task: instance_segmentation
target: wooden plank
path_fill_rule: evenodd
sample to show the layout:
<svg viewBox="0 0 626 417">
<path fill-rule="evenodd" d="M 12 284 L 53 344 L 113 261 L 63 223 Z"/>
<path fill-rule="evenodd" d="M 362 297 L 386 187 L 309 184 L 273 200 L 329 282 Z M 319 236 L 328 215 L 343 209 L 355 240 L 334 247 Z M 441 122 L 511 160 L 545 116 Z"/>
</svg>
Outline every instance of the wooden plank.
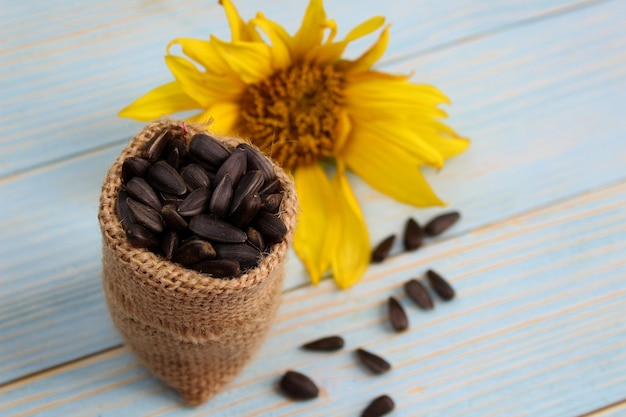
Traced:
<svg viewBox="0 0 626 417">
<path fill-rule="evenodd" d="M 42 2 L 15 2 L 3 6 L 3 24 L 0 28 L 0 92 L 0 123 L 3 127 L 0 177 L 112 143 L 120 143 L 135 133 L 140 124 L 116 117 L 119 110 L 150 89 L 172 79 L 162 59 L 167 43 L 175 37 L 206 37 L 209 32 L 228 38 L 227 24 L 218 1 L 190 0 L 170 2 L 119 1 L 84 4 L 68 1 L 56 1 L 53 8 Z M 385 15 L 393 25 L 393 38 L 387 56 L 394 59 L 445 45 L 514 24 L 595 4 L 597 0 L 516 0 L 500 6 L 488 0 L 458 3 L 429 0 L 415 0 L 398 8 L 393 3 L 369 0 L 357 2 L 327 2 L 327 13 L 339 22 L 342 35 L 363 20 L 377 14 Z M 236 1 L 244 17 L 251 18 L 260 7 L 269 16 L 284 24 L 292 31 L 296 29 L 306 6 L 307 0 L 275 0 L 261 5 L 252 0 Z M 368 44 L 360 42 L 358 52 Z M 357 50 L 352 48 L 349 55 L 354 56 Z"/>
<path fill-rule="evenodd" d="M 626 105 L 626 97 L 619 92 L 626 90 L 626 40 L 621 34 L 621 16 L 626 6 L 623 2 L 613 2 L 577 13 L 526 27 L 416 60 L 413 65 L 423 67 L 432 74 L 445 73 L 446 86 L 464 102 L 457 107 L 466 113 L 455 118 L 455 123 L 474 138 L 474 145 L 467 154 L 454 160 L 441 173 L 427 172 L 427 177 L 444 198 L 463 212 L 463 221 L 437 242 L 626 177 L 626 143 L 623 139 L 626 123 L 620 112 Z M 0 362 L 0 383 L 117 345 L 120 340 L 107 318 L 100 287 L 100 241 L 96 218 L 97 199 L 101 181 L 107 168 L 119 151 L 118 145 L 25 174 L 6 178 L 0 182 L 0 195 L 5 196 L 0 219 L 0 304 L 0 352 L 12 360 Z M 400 232 L 405 219 L 412 215 L 422 222 L 437 210 L 420 210 L 391 201 L 355 180 L 356 193 L 362 202 L 373 242 L 392 232 Z M 293 255 L 288 264 L 286 288 L 294 288 L 308 282 L 299 262 Z M 502 68 L 498 73 L 483 71 L 487 68 Z M 571 36 L 572 27 L 577 28 L 577 37 Z M 517 57 L 524 57 L 524 65 L 519 64 Z M 463 64 L 453 65 L 459 58 Z"/>
<path fill-rule="evenodd" d="M 0 388 L 0 411 L 12 416 L 83 415 L 230 415 L 235 416 L 354 415 L 378 394 L 389 393 L 397 402 L 397 416 L 433 415 L 462 416 L 540 415 L 545 416 L 580 415 L 622 399 L 626 383 L 626 322 L 622 319 L 626 311 L 626 210 L 626 181 L 610 187 L 442 242 L 415 253 L 394 259 L 370 269 L 363 284 L 348 292 L 337 292 L 328 280 L 315 288 L 302 288 L 287 292 L 271 335 L 254 361 L 225 390 L 206 405 L 192 410 L 179 405 L 177 395 L 154 380 L 124 347 Z M 438 302 L 432 312 L 420 311 L 402 293 L 401 286 L 408 278 L 422 273 L 427 268 L 436 268 L 454 284 L 459 297 L 451 302 Z M 320 399 L 298 403 L 287 400 L 274 389 L 279 377 L 286 369 L 297 369 L 311 376 L 322 387 Z M 387 358 L 394 365 L 391 373 L 375 377 L 357 365 L 352 349 L 363 346 Z M 397 296 L 409 312 L 410 330 L 395 334 L 387 322 L 384 304 L 389 295 Z M 342 334 L 347 342 L 345 350 L 330 354 L 306 352 L 298 349 L 302 342 L 330 334 Z"/>
</svg>

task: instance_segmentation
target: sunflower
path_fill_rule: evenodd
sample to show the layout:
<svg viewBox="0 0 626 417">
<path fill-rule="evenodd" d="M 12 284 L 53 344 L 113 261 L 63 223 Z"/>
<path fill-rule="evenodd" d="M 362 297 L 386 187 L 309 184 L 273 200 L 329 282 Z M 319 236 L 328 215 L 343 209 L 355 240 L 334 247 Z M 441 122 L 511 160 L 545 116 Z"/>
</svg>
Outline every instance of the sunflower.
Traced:
<svg viewBox="0 0 626 417">
<path fill-rule="evenodd" d="M 359 204 L 345 175 L 348 168 L 377 190 L 401 202 L 421 207 L 443 204 L 429 186 L 418 168 L 425 165 L 441 169 L 445 160 L 464 151 L 469 142 L 439 120 L 447 115 L 438 106 L 450 100 L 436 87 L 411 83 L 406 75 L 395 75 L 374 70 L 372 66 L 383 56 L 389 37 L 389 27 L 382 16 L 373 17 L 356 26 L 342 40 L 336 40 L 337 24 L 327 17 L 321 0 L 310 0 L 300 27 L 292 36 L 281 26 L 260 13 L 245 23 L 230 0 L 221 0 L 233 35 L 230 43 L 211 35 L 209 40 L 177 38 L 168 45 L 165 60 L 175 80 L 152 90 L 122 110 L 120 116 L 142 121 L 150 121 L 173 113 L 197 109 L 202 110 L 188 120 L 195 122 L 213 121 L 210 128 L 213 132 L 247 138 L 293 174 L 301 208 L 293 246 L 315 284 L 330 268 L 337 284 L 344 289 L 357 282 L 364 273 L 370 260 L 370 246 L 367 228 Z M 378 38 L 369 49 L 352 61 L 341 57 L 349 43 L 378 31 Z M 183 57 L 169 52 L 174 44 L 182 49 Z"/>
</svg>

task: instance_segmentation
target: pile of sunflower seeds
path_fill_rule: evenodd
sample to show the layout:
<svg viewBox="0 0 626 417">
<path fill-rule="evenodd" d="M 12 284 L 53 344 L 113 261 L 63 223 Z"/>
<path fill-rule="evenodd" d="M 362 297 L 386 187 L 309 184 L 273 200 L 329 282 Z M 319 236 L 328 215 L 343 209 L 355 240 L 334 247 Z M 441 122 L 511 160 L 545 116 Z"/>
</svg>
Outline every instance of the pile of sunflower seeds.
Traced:
<svg viewBox="0 0 626 417">
<path fill-rule="evenodd" d="M 250 268 L 254 268 L 275 243 L 282 241 L 288 229 L 277 215 L 283 197 L 283 191 L 270 161 L 257 149 L 243 142 L 235 148 L 226 145 L 207 134 L 199 133 L 186 140 L 184 134 L 164 129 L 147 142 L 141 156 L 127 158 L 122 165 L 122 187 L 117 198 L 117 213 L 129 241 L 133 246 L 147 248 L 169 260 L 214 277 L 237 277 Z"/>
<path fill-rule="evenodd" d="M 449 282 L 438 273 L 430 269 L 425 272 L 425 285 L 416 278 L 409 279 L 403 286 L 405 294 L 419 307 L 424 310 L 430 310 L 434 309 L 434 303 L 427 286 L 443 301 L 451 301 L 456 295 L 455 291 Z M 425 236 L 436 236 L 441 234 L 457 222 L 460 217 L 459 212 L 449 212 L 437 216 L 429 221 L 423 229 L 414 219 L 409 218 L 406 223 L 404 233 L 404 247 L 408 252 L 419 248 L 423 243 Z M 288 370 L 279 381 L 279 387 L 288 397 L 298 400 L 306 400 L 316 398 L 319 394 L 319 389 L 315 382 L 305 374 L 292 370 Z M 361 364 L 372 373 L 377 375 L 389 372 L 392 366 L 387 360 L 377 354 L 358 347 L 354 352 L 356 357 Z M 409 328 L 408 316 L 400 301 L 391 295 L 387 300 L 387 308 L 389 324 L 397 332 L 403 332 Z M 385 394 L 373 399 L 361 413 L 361 417 L 381 417 L 393 411 L 395 407 L 395 403 L 391 397 Z M 315 340 L 302 345 L 302 349 L 328 352 L 340 350 L 344 347 L 346 341 L 340 336 L 334 335 Z M 387 258 L 396 235 L 391 235 L 380 243 L 372 252 L 372 262 L 381 262 Z"/>
</svg>

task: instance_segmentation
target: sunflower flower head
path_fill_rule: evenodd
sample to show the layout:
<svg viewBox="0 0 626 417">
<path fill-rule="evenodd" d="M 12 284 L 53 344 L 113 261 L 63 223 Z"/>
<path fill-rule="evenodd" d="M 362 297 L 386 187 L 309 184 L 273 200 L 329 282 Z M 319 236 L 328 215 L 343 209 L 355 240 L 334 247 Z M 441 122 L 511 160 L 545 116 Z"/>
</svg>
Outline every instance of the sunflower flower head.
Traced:
<svg viewBox="0 0 626 417">
<path fill-rule="evenodd" d="M 313 283 L 317 283 L 329 269 L 340 288 L 348 288 L 360 279 L 370 261 L 370 244 L 366 225 L 359 205 L 346 176 L 346 171 L 351 170 L 375 189 L 401 202 L 423 207 L 443 204 L 430 187 L 419 170 L 420 166 L 443 167 L 444 160 L 465 151 L 469 142 L 440 120 L 447 115 L 438 107 L 450 100 L 434 86 L 414 84 L 405 76 L 375 71 L 372 66 L 383 56 L 389 37 L 389 27 L 381 16 L 370 18 L 349 31 L 343 39 L 336 39 L 337 24 L 327 17 L 321 0 L 310 0 L 300 27 L 294 35 L 260 13 L 245 23 L 230 0 L 221 0 L 231 31 L 231 41 L 224 41 L 212 35 L 208 40 L 177 38 L 168 45 L 165 61 L 174 77 L 173 81 L 152 90 L 122 110 L 120 116 L 143 121 L 151 121 L 169 114 L 197 109 L 198 113 L 188 119 L 193 122 L 213 121 L 210 128 L 216 133 L 246 138 L 293 173 L 301 209 L 294 240 L 294 249 L 306 267 Z M 350 60 L 341 57 L 350 42 L 375 33 L 379 36 L 357 59 Z M 181 47 L 183 57 L 170 52 L 173 45 Z M 332 165 L 332 177 L 325 168 Z"/>
</svg>

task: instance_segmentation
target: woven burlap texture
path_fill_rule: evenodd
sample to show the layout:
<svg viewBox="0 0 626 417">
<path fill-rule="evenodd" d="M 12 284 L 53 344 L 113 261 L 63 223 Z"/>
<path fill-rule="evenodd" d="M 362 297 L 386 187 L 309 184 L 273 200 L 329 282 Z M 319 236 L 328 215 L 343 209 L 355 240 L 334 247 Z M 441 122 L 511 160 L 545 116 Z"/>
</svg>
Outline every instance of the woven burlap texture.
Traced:
<svg viewBox="0 0 626 417">
<path fill-rule="evenodd" d="M 220 391 L 225 384 L 232 380 L 250 359 L 263 341 L 273 321 L 280 302 L 284 273 L 284 265 L 293 233 L 297 211 L 297 201 L 292 178 L 275 165 L 277 177 L 283 185 L 284 197 L 278 213 L 289 231 L 282 243 L 276 244 L 256 268 L 236 279 L 216 279 L 182 267 L 147 250 L 130 246 L 117 216 L 116 199 L 121 186 L 121 165 L 127 157 L 140 155 L 145 143 L 165 128 L 180 132 L 186 129 L 188 138 L 203 130 L 203 126 L 183 123 L 175 120 L 161 120 L 148 125 L 135 136 L 113 164 L 105 178 L 100 199 L 99 218 L 103 241 L 103 284 L 107 305 L 114 323 L 128 345 L 151 372 L 179 392 L 189 405 L 201 404 Z M 235 146 L 241 141 L 233 138 L 217 138 L 229 145 Z"/>
</svg>

